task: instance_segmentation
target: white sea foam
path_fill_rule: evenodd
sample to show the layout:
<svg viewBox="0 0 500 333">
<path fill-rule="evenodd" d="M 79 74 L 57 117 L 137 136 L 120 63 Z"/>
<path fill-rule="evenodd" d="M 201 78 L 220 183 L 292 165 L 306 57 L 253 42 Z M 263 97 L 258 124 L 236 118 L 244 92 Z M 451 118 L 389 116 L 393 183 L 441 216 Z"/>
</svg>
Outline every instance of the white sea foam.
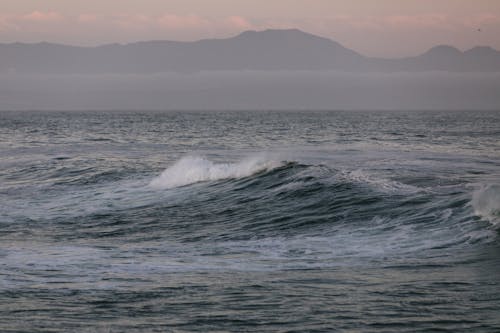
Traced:
<svg viewBox="0 0 500 333">
<path fill-rule="evenodd" d="M 211 181 L 215 180 L 247 177 L 259 172 L 273 169 L 283 165 L 283 162 L 278 161 L 271 158 L 265 154 L 261 154 L 246 158 L 236 163 L 215 163 L 201 156 L 187 156 L 182 158 L 164 171 L 161 175 L 150 182 L 150 186 L 156 188 L 165 189 L 178 187 L 204 181 Z"/>
<path fill-rule="evenodd" d="M 473 195 L 472 204 L 476 214 L 485 218 L 495 225 L 500 225 L 500 185 L 495 184 L 491 185 L 485 186 L 475 191 Z"/>
<path fill-rule="evenodd" d="M 382 192 L 387 193 L 396 194 L 394 193 L 403 194 L 412 194 L 417 193 L 422 191 L 423 189 L 410 185 L 402 183 L 397 181 L 384 178 L 370 173 L 365 170 L 357 169 L 358 170 L 348 171 L 342 172 L 341 176 L 358 183 L 367 184 L 373 187 Z"/>
</svg>

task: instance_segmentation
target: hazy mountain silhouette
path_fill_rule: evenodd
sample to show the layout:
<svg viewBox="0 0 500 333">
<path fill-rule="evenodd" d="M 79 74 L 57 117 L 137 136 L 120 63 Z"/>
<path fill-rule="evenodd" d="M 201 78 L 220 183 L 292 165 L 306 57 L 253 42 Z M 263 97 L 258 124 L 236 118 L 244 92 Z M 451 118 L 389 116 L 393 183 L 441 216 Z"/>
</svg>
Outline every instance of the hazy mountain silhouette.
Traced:
<svg viewBox="0 0 500 333">
<path fill-rule="evenodd" d="M 462 72 L 500 72 L 500 52 L 490 47 L 476 47 L 467 51 L 463 52 L 451 46 L 445 45 L 439 45 L 419 56 L 400 59 L 372 59 L 374 63 L 372 68 L 388 71 L 439 71 Z"/>
<path fill-rule="evenodd" d="M 212 39 L 193 42 L 155 41 L 140 42 L 123 45 L 119 44 L 111 44 L 95 47 L 78 47 L 47 43 L 27 44 L 22 43 L 0 44 L 0 73 L 42 73 L 63 74 L 76 73 L 85 74 L 108 73 L 124 74 L 131 73 L 141 74 L 167 72 L 185 72 L 231 70 L 331 70 L 351 72 L 376 71 L 411 71 L 496 72 L 500 71 L 500 52 L 488 47 L 477 47 L 464 52 L 449 46 L 438 46 L 419 56 L 399 59 L 385 59 L 365 57 L 333 41 L 294 29 L 283 30 L 247 31 L 229 39 Z"/>
</svg>

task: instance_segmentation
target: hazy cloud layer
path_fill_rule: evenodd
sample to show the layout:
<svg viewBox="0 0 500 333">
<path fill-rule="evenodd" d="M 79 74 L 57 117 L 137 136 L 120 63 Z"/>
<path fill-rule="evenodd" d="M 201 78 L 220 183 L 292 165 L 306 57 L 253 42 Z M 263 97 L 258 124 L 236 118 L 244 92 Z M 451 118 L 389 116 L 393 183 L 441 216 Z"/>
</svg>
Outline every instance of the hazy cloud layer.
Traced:
<svg viewBox="0 0 500 333">
<path fill-rule="evenodd" d="M 229 71 L 225 72 L 204 72 L 192 74 L 169 73 L 158 75 L 46 75 L 42 76 L 24 75 L 0 75 L 0 110 L 58 109 L 63 110 L 108 109 L 157 109 L 162 110 L 205 109 L 257 109 L 261 110 L 276 109 L 399 109 L 411 110 L 444 109 L 500 109 L 500 74 L 429 72 L 425 73 L 361 74 L 297 71 L 290 72 Z"/>
</svg>

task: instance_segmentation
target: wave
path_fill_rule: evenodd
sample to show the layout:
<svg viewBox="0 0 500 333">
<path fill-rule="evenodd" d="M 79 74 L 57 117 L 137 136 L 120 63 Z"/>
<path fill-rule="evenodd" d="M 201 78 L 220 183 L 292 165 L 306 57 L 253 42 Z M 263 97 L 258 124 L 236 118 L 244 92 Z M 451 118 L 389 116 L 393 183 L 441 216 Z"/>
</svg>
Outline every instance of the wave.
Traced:
<svg viewBox="0 0 500 333">
<path fill-rule="evenodd" d="M 232 163 L 217 163 L 200 156 L 189 156 L 183 157 L 150 182 L 150 186 L 161 189 L 178 187 L 205 181 L 229 180 L 222 186 L 203 186 L 198 188 L 199 195 L 186 198 L 173 204 L 171 198 L 151 214 L 163 216 L 182 209 L 182 216 L 190 216 L 179 230 L 178 238 L 188 242 L 208 240 L 215 242 L 284 239 L 285 243 L 293 239 L 315 239 L 325 237 L 325 242 L 337 252 L 345 249 L 357 255 L 370 252 L 413 252 L 418 250 L 448 248 L 495 239 L 496 233 L 484 223 L 478 223 L 477 212 L 493 221 L 498 220 L 500 187 L 490 187 L 477 193 L 471 202 L 471 191 L 463 184 L 450 187 L 440 187 L 442 182 L 425 183 L 425 187 L 416 186 L 398 172 L 389 173 L 385 170 L 359 168 L 359 165 L 346 166 L 339 162 L 334 165 L 320 161 L 305 161 L 299 158 L 294 162 L 283 162 L 274 156 L 260 154 Z M 208 225 L 198 224 L 196 228 L 190 224 L 200 218 L 200 206 L 204 209 L 203 218 L 213 221 Z M 358 249 L 359 244 L 367 244 L 367 249 Z M 349 243 L 358 244 L 353 248 Z"/>
<path fill-rule="evenodd" d="M 181 158 L 155 178 L 101 182 L 69 197 L 65 191 L 65 201 L 54 195 L 52 201 L 31 208 L 26 216 L 34 219 L 43 216 L 52 223 L 60 221 L 64 226 L 69 217 L 78 217 L 83 234 L 99 237 L 126 237 L 130 241 L 149 239 L 174 239 L 189 243 L 208 242 L 227 243 L 250 242 L 242 252 L 252 252 L 253 241 L 289 244 L 291 252 L 311 251 L 315 254 L 331 251 L 333 256 L 365 256 L 371 253 L 411 253 L 426 249 L 449 248 L 496 239 L 498 234 L 487 221 L 500 226 L 500 185 L 490 185 L 473 192 L 466 182 L 449 187 L 441 187 L 441 182 L 424 183 L 425 187 L 410 185 L 412 179 L 397 171 L 362 168 L 358 164 L 346 165 L 339 160 L 334 161 L 314 160 L 286 155 L 261 153 L 232 162 L 216 162 L 202 156 L 190 155 Z M 190 190 L 155 191 L 150 189 L 170 189 L 193 184 L 205 182 L 196 186 L 196 195 Z M 74 227 L 67 231 L 70 238 L 76 232 Z M 79 209 L 71 210 L 79 202 Z M 280 247 L 271 250 L 281 251 Z"/>
<path fill-rule="evenodd" d="M 492 185 L 484 186 L 474 192 L 472 201 L 472 205 L 474 209 L 476 214 L 486 219 L 496 226 L 500 226 L 500 185 L 494 184 Z"/>
<path fill-rule="evenodd" d="M 211 181 L 225 179 L 233 179 L 247 177 L 260 172 L 267 171 L 283 166 L 286 162 L 275 160 L 265 155 L 267 154 L 261 154 L 246 158 L 236 163 L 215 163 L 202 156 L 188 156 L 184 157 L 168 168 L 158 177 L 152 180 L 149 185 L 154 188 L 163 189 L 168 189 L 192 184 L 205 181 Z"/>
</svg>

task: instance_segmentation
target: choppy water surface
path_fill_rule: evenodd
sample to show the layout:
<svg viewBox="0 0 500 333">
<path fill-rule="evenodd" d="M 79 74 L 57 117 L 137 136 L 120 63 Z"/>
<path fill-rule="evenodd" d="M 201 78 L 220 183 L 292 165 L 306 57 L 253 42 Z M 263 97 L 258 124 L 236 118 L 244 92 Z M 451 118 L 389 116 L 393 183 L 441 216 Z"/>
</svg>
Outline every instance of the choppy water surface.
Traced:
<svg viewBox="0 0 500 333">
<path fill-rule="evenodd" d="M 470 112 L 4 112 L 0 115 L 0 332 L 379 332 L 500 332 L 500 112 Z"/>
</svg>

